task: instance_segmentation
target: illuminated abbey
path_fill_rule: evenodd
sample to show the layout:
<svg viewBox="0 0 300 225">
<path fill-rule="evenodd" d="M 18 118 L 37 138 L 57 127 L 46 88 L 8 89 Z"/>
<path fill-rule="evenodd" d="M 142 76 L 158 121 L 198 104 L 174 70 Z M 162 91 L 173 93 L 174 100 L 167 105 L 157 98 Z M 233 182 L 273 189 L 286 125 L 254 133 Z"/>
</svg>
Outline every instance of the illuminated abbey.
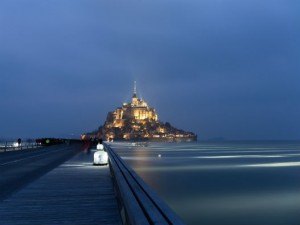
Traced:
<svg viewBox="0 0 300 225">
<path fill-rule="evenodd" d="M 137 97 L 136 86 L 136 82 L 134 82 L 134 89 L 132 99 L 130 103 L 125 103 L 120 107 L 113 111 L 108 113 L 105 123 L 95 132 L 89 133 L 84 135 L 85 138 L 102 138 L 106 140 L 132 140 L 136 141 L 140 140 L 147 141 L 166 141 L 170 142 L 179 141 L 193 141 L 197 140 L 197 135 L 191 132 L 186 132 L 182 130 L 176 128 L 172 126 L 169 122 L 164 123 L 158 120 L 158 116 L 154 108 L 149 107 L 146 101 Z"/>
<path fill-rule="evenodd" d="M 115 111 L 111 112 L 111 116 L 110 120 L 113 123 L 109 126 L 116 127 L 120 127 L 118 128 L 125 126 L 127 120 L 135 120 L 136 125 L 137 124 L 145 124 L 146 122 L 153 121 L 158 121 L 158 117 L 156 113 L 154 108 L 150 108 L 146 102 L 144 100 L 137 98 L 136 91 L 136 82 L 134 82 L 134 90 L 131 103 L 124 103 L 122 107 L 117 108 Z"/>
</svg>

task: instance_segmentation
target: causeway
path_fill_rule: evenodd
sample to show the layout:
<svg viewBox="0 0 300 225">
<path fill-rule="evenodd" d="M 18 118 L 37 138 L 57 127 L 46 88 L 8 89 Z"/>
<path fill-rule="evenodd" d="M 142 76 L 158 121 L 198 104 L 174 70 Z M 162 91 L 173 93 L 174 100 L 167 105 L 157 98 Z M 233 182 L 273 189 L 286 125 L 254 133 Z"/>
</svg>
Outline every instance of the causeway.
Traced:
<svg viewBox="0 0 300 225">
<path fill-rule="evenodd" d="M 93 152 L 89 153 L 80 152 L 70 159 L 56 168 L 28 185 L 4 200 L 0 201 L 0 224 L 10 225 L 11 224 L 17 225 L 36 224 L 53 225 L 70 224 L 74 225 L 113 224 L 117 225 L 122 224 L 116 197 L 114 190 L 109 166 L 93 166 Z"/>
</svg>

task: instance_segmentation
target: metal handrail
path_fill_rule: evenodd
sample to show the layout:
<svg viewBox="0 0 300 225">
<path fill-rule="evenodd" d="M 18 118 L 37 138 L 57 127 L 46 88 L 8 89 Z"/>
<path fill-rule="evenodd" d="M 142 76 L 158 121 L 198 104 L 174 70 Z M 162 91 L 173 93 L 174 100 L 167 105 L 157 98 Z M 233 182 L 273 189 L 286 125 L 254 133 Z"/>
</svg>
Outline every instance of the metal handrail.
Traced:
<svg viewBox="0 0 300 225">
<path fill-rule="evenodd" d="M 23 143 L 19 145 L 15 145 L 15 143 L 13 142 L 5 142 L 0 145 L 0 151 L 9 151 L 20 150 L 36 148 L 40 147 L 41 146 L 35 143 Z"/>
<path fill-rule="evenodd" d="M 144 182 L 124 160 L 109 146 L 106 143 L 105 146 L 109 156 L 109 161 L 111 173 L 113 178 L 114 184 L 118 197 L 123 224 L 129 225 L 152 224 L 174 224 L 179 225 L 184 224 L 175 212 Z"/>
</svg>

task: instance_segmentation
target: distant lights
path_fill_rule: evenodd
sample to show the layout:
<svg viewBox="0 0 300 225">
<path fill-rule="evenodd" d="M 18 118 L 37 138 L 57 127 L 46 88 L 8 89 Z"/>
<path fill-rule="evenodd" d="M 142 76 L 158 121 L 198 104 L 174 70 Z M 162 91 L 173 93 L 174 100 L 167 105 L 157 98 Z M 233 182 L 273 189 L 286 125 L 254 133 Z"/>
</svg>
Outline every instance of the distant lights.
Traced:
<svg viewBox="0 0 300 225">
<path fill-rule="evenodd" d="M 14 142 L 13 145 L 15 147 L 19 147 L 19 143 L 18 142 Z"/>
</svg>

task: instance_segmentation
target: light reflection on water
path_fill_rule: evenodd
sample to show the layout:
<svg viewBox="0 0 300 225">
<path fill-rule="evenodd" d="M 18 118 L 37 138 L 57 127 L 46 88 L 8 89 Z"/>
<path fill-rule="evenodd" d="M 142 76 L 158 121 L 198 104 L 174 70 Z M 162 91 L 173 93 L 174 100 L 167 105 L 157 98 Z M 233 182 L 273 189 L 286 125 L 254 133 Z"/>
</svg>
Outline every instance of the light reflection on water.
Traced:
<svg viewBox="0 0 300 225">
<path fill-rule="evenodd" d="M 200 143 L 163 143 L 159 144 L 151 143 L 145 147 L 140 147 L 116 144 L 111 145 L 122 157 L 177 213 L 187 224 L 230 225 L 280 224 L 285 225 L 300 224 L 300 142 L 246 142 Z"/>
</svg>

